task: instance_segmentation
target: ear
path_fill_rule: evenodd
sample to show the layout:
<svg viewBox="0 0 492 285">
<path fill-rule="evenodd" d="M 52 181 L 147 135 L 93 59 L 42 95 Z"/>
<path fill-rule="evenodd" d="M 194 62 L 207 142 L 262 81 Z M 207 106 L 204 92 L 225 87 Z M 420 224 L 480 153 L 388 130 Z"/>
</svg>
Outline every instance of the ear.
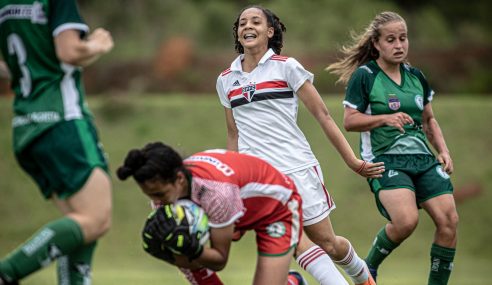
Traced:
<svg viewBox="0 0 492 285">
<path fill-rule="evenodd" d="M 268 38 L 272 38 L 274 35 L 274 28 L 272 27 L 268 27 L 267 32 L 267 34 Z"/>
</svg>

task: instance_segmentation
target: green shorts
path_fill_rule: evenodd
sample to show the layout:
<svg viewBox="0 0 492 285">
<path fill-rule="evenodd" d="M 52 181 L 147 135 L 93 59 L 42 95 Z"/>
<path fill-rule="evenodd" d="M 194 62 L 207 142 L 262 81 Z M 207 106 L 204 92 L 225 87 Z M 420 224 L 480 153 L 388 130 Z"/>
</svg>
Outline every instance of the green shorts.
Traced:
<svg viewBox="0 0 492 285">
<path fill-rule="evenodd" d="M 374 179 L 368 179 L 372 191 L 375 195 L 376 204 L 381 214 L 389 220 L 391 219 L 379 199 L 379 192 L 383 190 L 389 190 L 403 188 L 409 189 L 415 192 L 417 206 L 429 199 L 440 195 L 453 193 L 453 187 L 449 176 L 442 168 L 440 164 L 434 156 L 422 154 L 414 154 L 410 155 L 382 155 L 377 157 L 373 162 L 385 162 L 385 171 L 382 178 Z"/>
<path fill-rule="evenodd" d="M 21 166 L 35 181 L 41 190 L 44 197 L 48 200 L 55 192 L 58 198 L 63 199 L 71 196 L 83 187 L 95 167 L 99 167 L 108 172 L 108 167 L 105 154 L 100 143 L 99 143 L 96 130 L 91 122 L 86 120 L 72 120 L 62 122 L 56 125 L 44 133 L 27 146 L 24 150 L 16 155 L 17 160 Z"/>
</svg>

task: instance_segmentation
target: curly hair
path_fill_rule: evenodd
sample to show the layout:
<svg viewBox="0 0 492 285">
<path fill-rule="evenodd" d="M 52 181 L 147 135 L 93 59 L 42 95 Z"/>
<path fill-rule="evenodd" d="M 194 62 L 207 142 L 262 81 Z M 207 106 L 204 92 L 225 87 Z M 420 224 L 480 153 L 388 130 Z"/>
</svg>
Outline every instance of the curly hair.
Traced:
<svg viewBox="0 0 492 285">
<path fill-rule="evenodd" d="M 261 10 L 265 16 L 267 20 L 267 25 L 274 28 L 274 33 L 273 37 L 269 39 L 268 44 L 268 48 L 271 48 L 276 54 L 280 54 L 283 46 L 283 33 L 286 32 L 286 28 L 284 24 L 280 21 L 279 17 L 275 15 L 272 11 L 259 5 L 250 5 L 241 10 L 234 23 L 233 28 L 233 34 L 235 42 L 235 49 L 237 53 L 242 54 L 244 53 L 244 48 L 241 44 L 238 39 L 238 30 L 240 17 L 242 13 L 246 10 L 251 8 L 255 8 Z"/>
<path fill-rule="evenodd" d="M 351 33 L 353 43 L 349 46 L 343 46 L 341 50 L 343 57 L 339 61 L 329 65 L 325 70 L 329 71 L 329 72 L 339 76 L 337 83 L 347 84 L 353 72 L 360 66 L 371 60 L 375 60 L 379 58 L 379 53 L 373 43 L 378 41 L 381 34 L 380 29 L 385 25 L 391 22 L 401 22 L 406 24 L 404 19 L 398 14 L 394 12 L 386 11 L 378 14 L 375 17 L 368 26 L 363 33 L 359 34 Z"/>
<path fill-rule="evenodd" d="M 148 143 L 143 149 L 133 149 L 128 152 L 123 165 L 118 168 L 116 174 L 120 180 L 125 180 L 131 175 L 139 183 L 154 179 L 159 179 L 165 182 L 172 182 L 176 181 L 178 172 L 181 171 L 188 173 L 187 169 L 184 167 L 182 158 L 175 150 L 161 142 Z"/>
</svg>

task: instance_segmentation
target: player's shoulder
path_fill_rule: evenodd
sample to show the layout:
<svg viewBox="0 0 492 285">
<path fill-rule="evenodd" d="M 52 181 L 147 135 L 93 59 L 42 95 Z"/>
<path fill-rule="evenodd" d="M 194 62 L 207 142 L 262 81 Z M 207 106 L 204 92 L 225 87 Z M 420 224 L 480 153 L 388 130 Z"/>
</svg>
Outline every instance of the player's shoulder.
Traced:
<svg viewBox="0 0 492 285">
<path fill-rule="evenodd" d="M 275 54 L 270 57 L 270 60 L 274 61 L 283 62 L 287 62 L 291 57 L 286 56 L 282 55 Z"/>
<path fill-rule="evenodd" d="M 423 74 L 423 73 L 419 68 L 409 65 L 411 64 L 405 63 L 403 64 L 402 65 L 404 70 L 409 73 L 414 75 L 420 78 L 420 77 L 424 77 Z"/>
<path fill-rule="evenodd" d="M 219 77 L 224 77 L 231 73 L 232 71 L 230 67 L 224 70 L 220 73 Z"/>
</svg>

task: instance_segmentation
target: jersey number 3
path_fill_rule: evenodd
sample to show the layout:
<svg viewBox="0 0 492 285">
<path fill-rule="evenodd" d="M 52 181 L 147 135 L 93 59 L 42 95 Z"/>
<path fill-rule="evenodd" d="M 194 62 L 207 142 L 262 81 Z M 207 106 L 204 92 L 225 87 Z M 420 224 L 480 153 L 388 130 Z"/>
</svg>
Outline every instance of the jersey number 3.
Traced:
<svg viewBox="0 0 492 285">
<path fill-rule="evenodd" d="M 30 95 L 32 85 L 29 70 L 25 64 L 27 59 L 27 55 L 24 43 L 23 43 L 21 38 L 15 33 L 9 35 L 7 39 L 8 46 L 8 50 L 10 55 L 16 55 L 18 63 L 22 76 L 20 79 L 20 83 L 21 91 L 24 98 Z"/>
</svg>

